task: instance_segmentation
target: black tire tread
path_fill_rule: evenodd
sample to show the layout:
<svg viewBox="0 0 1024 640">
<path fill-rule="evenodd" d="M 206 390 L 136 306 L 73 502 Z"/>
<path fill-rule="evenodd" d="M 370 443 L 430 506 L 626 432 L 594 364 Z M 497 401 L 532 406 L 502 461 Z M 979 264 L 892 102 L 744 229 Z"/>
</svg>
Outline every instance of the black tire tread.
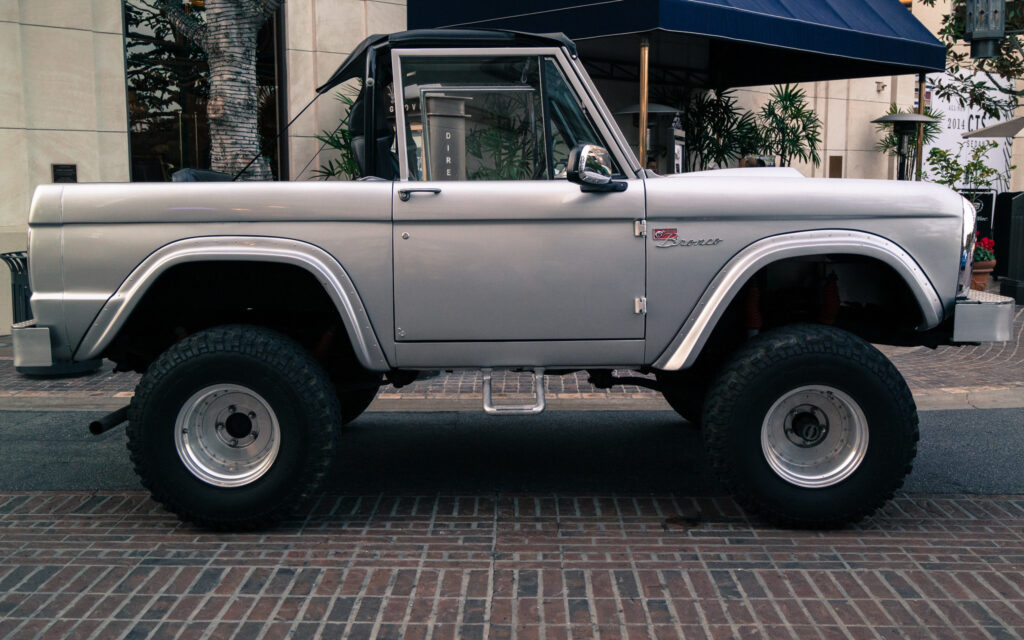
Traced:
<svg viewBox="0 0 1024 640">
<path fill-rule="evenodd" d="M 341 412 L 335 390 L 324 370 L 297 342 L 282 334 L 259 326 L 229 325 L 201 331 L 186 338 L 169 348 L 152 363 L 136 387 L 128 412 L 127 446 L 133 466 L 142 483 L 151 493 L 153 498 L 182 519 L 203 527 L 218 530 L 250 530 L 270 527 L 308 503 L 325 477 L 337 447 L 338 426 L 342 423 Z M 159 391 L 160 384 L 174 368 L 190 360 L 219 353 L 227 353 L 252 356 L 272 365 L 293 381 L 304 405 L 313 414 L 312 428 L 319 431 L 309 444 L 311 463 L 305 466 L 300 481 L 294 484 L 287 499 L 240 519 L 225 519 L 202 514 L 191 510 L 178 499 L 176 491 L 157 480 L 148 466 L 142 443 L 143 417 L 147 406 Z"/>
<path fill-rule="evenodd" d="M 824 325 L 798 324 L 779 328 L 757 336 L 737 351 L 712 385 L 705 405 L 703 434 L 708 457 L 715 472 L 741 506 L 771 522 L 786 527 L 821 529 L 842 527 L 858 521 L 870 515 L 892 498 L 912 469 L 919 439 L 919 422 L 915 403 L 905 380 L 893 364 L 873 346 L 853 334 Z M 728 432 L 732 411 L 743 399 L 742 392 L 758 374 L 788 358 L 805 355 L 811 353 L 832 354 L 857 363 L 874 373 L 889 391 L 907 425 L 903 433 L 908 440 L 902 449 L 906 454 L 900 463 L 901 471 L 894 475 L 894 481 L 872 501 L 857 505 L 836 516 L 816 519 L 798 519 L 769 508 L 738 483 L 732 468 L 733 458 L 728 442 Z"/>
</svg>

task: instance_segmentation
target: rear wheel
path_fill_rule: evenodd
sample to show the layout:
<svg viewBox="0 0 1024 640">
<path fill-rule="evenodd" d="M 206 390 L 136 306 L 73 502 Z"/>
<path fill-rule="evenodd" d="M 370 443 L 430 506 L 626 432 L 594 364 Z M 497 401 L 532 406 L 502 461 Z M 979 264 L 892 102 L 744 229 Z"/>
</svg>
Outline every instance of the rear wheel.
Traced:
<svg viewBox="0 0 1024 640">
<path fill-rule="evenodd" d="M 337 427 L 342 423 L 338 399 L 326 373 L 298 343 L 281 334 L 254 326 L 226 326 L 199 332 L 172 346 L 151 365 L 137 387 L 129 412 L 128 446 L 135 469 L 155 499 L 183 519 L 211 528 L 244 529 L 269 526 L 294 512 L 309 500 L 321 482 L 336 449 Z"/>
<path fill-rule="evenodd" d="M 854 522 L 870 514 L 893 495 L 911 469 L 918 438 L 918 417 L 910 391 L 896 368 L 872 346 L 853 335 L 834 328 L 814 325 L 793 325 L 762 334 L 738 351 L 712 386 L 704 415 L 704 435 L 709 457 L 718 475 L 744 507 L 784 526 L 835 527 Z"/>
</svg>

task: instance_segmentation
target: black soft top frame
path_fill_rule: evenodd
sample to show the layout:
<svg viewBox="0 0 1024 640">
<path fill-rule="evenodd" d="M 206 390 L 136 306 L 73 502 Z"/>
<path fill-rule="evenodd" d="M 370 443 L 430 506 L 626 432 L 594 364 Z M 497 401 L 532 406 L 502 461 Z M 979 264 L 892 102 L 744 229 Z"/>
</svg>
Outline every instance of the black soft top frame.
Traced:
<svg viewBox="0 0 1024 640">
<path fill-rule="evenodd" d="M 377 47 L 390 48 L 468 47 L 521 46 L 552 46 L 563 47 L 569 50 L 571 55 L 576 56 L 576 46 L 563 34 L 533 34 L 501 30 L 459 29 L 421 29 L 388 34 L 377 34 L 369 36 L 359 44 L 325 84 L 317 88 L 317 94 L 323 94 L 341 83 L 354 78 L 362 78 L 366 69 L 366 57 L 369 50 Z"/>
</svg>

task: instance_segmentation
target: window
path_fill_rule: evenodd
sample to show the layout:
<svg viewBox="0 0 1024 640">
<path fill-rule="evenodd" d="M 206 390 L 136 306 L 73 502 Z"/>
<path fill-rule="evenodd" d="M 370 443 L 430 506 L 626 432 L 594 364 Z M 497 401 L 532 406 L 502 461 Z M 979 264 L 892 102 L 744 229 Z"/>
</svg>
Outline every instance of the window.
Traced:
<svg viewBox="0 0 1024 640">
<path fill-rule="evenodd" d="M 548 155 L 551 159 L 554 177 L 564 178 L 569 154 L 573 147 L 580 143 L 593 142 L 600 140 L 591 121 L 587 116 L 553 60 L 545 59 L 543 76 L 547 99 L 547 110 L 550 130 Z M 622 173 L 616 166 L 615 173 Z"/>
<path fill-rule="evenodd" d="M 410 180 L 532 180 L 564 178 L 569 152 L 579 142 L 601 143 L 592 124 L 552 58 L 531 56 L 407 56 L 402 58 L 401 67 Z"/>
<path fill-rule="evenodd" d="M 175 29 L 153 0 L 124 0 L 124 18 L 131 173 L 132 181 L 169 181 L 172 173 L 183 168 L 210 169 L 210 136 L 206 109 L 209 93 L 209 71 L 205 55 Z M 278 88 L 282 62 L 280 56 L 280 10 L 260 30 L 257 40 L 258 126 L 261 140 L 272 140 L 278 133 L 283 95 Z M 283 179 L 283 141 L 279 140 L 277 146 L 264 149 L 276 178 Z M 185 10 L 201 18 L 206 7 L 202 1 L 181 2 Z"/>
</svg>

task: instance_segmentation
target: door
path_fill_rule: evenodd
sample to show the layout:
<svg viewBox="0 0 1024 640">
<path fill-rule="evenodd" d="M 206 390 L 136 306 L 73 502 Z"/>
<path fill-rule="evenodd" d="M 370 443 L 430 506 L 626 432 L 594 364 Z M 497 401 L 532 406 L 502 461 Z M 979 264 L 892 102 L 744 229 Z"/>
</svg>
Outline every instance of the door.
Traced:
<svg viewBox="0 0 1024 640">
<path fill-rule="evenodd" d="M 624 192 L 586 193 L 563 177 L 570 148 L 581 141 L 605 145 L 554 57 L 541 55 L 398 52 L 395 67 L 404 103 L 405 179 L 395 185 L 394 209 L 395 339 L 399 342 L 588 340 L 643 339 L 645 324 L 635 300 L 644 297 L 645 242 L 634 234 L 634 221 L 644 218 L 644 183 L 633 178 Z"/>
</svg>

